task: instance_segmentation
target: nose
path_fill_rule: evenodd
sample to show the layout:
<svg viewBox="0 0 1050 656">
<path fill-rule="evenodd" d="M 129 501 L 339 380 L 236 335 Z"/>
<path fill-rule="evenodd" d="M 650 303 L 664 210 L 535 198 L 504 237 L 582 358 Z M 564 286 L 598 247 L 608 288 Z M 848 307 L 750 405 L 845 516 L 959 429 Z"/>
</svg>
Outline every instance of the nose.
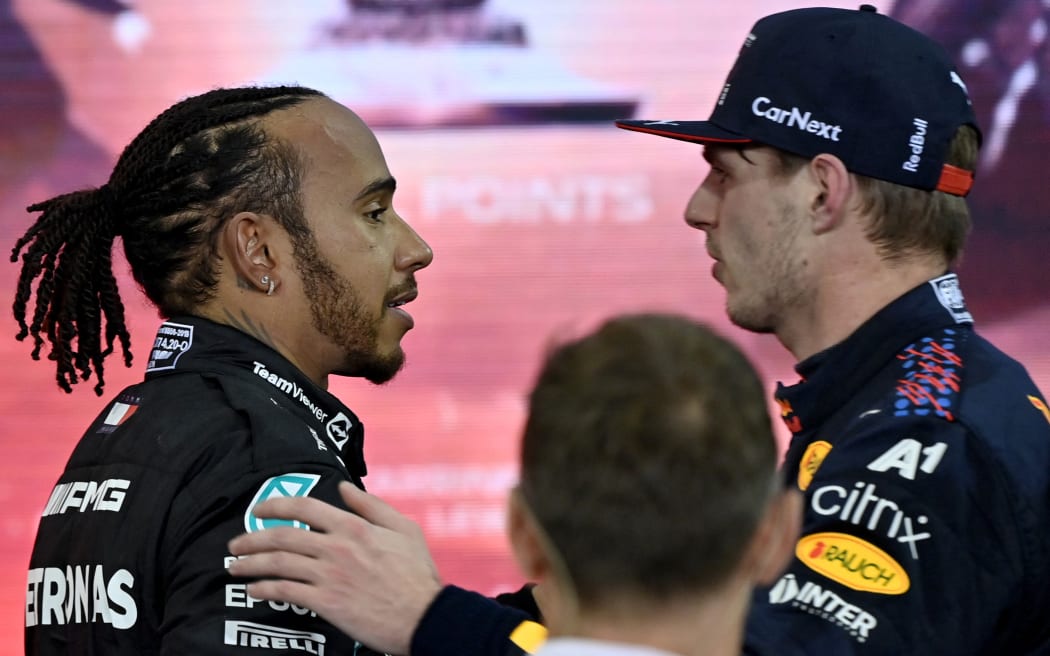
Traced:
<svg viewBox="0 0 1050 656">
<path fill-rule="evenodd" d="M 706 187 L 706 178 L 692 194 L 686 206 L 684 217 L 685 222 L 692 228 L 700 230 L 705 230 L 713 228 L 716 216 L 714 195 Z"/>
<path fill-rule="evenodd" d="M 396 265 L 398 269 L 413 272 L 429 266 L 433 259 L 433 252 L 429 246 L 410 225 L 402 220 L 405 232 L 396 256 Z"/>
</svg>

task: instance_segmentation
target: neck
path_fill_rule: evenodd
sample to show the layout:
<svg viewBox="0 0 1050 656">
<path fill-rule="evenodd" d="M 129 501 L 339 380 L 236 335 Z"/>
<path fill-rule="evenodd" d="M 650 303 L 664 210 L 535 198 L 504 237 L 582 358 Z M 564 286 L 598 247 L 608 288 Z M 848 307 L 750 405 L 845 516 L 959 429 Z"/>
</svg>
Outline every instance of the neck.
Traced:
<svg viewBox="0 0 1050 656">
<path fill-rule="evenodd" d="M 867 262 L 855 260 L 833 262 L 826 271 L 813 277 L 819 282 L 814 285 L 807 302 L 799 307 L 776 328 L 776 336 L 799 362 L 844 340 L 881 309 L 921 283 L 943 274 L 947 268 L 945 263 L 934 257 L 910 257 L 890 262 L 880 258 L 874 258 Z"/>
<path fill-rule="evenodd" d="M 312 367 L 296 354 L 305 350 L 295 348 L 295 341 L 287 338 L 282 330 L 282 323 L 279 318 L 253 308 L 239 306 L 235 304 L 217 302 L 208 304 L 200 309 L 199 315 L 205 318 L 238 330 L 265 344 L 280 354 L 322 389 L 327 389 L 327 374 L 316 367 Z"/>
<path fill-rule="evenodd" d="M 644 646 L 686 656 L 740 656 L 744 617 L 750 600 L 750 587 L 740 584 L 703 597 L 677 598 L 665 603 L 657 603 L 632 595 L 604 601 L 601 608 L 582 608 L 574 617 L 551 619 L 550 628 L 552 636 L 584 638 Z"/>
</svg>

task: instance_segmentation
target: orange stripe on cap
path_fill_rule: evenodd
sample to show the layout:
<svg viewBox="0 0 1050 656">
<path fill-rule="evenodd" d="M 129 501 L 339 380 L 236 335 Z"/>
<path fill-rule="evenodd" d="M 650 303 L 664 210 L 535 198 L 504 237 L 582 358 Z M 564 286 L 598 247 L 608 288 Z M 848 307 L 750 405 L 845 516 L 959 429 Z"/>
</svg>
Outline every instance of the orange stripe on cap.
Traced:
<svg viewBox="0 0 1050 656">
<path fill-rule="evenodd" d="M 946 163 L 943 167 L 941 176 L 935 189 L 940 191 L 959 196 L 966 196 L 970 190 L 973 184 L 974 178 L 973 172 L 962 169 Z"/>
<path fill-rule="evenodd" d="M 534 654 L 543 644 L 546 640 L 548 633 L 547 629 L 543 626 L 535 622 L 526 620 L 519 624 L 510 635 L 510 640 L 521 649 L 528 654 Z"/>
</svg>

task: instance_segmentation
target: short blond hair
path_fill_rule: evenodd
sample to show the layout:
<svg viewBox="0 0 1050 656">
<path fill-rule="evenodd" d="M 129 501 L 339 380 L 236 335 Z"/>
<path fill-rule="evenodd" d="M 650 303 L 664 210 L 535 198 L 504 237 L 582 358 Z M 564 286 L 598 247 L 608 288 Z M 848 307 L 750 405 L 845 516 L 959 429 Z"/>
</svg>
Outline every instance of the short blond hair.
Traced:
<svg viewBox="0 0 1050 656">
<path fill-rule="evenodd" d="M 971 224 L 968 206 L 963 197 L 939 191 L 930 191 L 901 185 L 865 176 L 855 174 L 861 197 L 861 210 L 871 218 L 865 234 L 878 248 L 881 255 L 889 260 L 920 253 L 936 253 L 942 255 L 950 266 L 960 258 Z M 975 171 L 979 145 L 978 133 L 972 126 L 964 125 L 958 129 L 950 145 L 946 163 L 968 171 Z M 790 175 L 806 164 L 809 159 L 776 149 L 782 175 Z"/>
</svg>

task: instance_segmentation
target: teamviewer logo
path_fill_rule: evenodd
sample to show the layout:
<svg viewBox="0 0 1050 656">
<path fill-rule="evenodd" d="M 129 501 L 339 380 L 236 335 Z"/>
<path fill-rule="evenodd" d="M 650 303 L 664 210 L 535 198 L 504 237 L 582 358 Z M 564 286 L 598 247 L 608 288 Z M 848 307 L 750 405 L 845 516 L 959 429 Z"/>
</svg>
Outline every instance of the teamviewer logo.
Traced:
<svg viewBox="0 0 1050 656">
<path fill-rule="evenodd" d="M 297 631 L 266 625 L 243 621 L 234 621 L 226 620 L 225 625 L 225 644 L 234 646 L 287 651 L 299 651 L 317 656 L 324 656 L 326 638 L 323 634 Z"/>
</svg>

